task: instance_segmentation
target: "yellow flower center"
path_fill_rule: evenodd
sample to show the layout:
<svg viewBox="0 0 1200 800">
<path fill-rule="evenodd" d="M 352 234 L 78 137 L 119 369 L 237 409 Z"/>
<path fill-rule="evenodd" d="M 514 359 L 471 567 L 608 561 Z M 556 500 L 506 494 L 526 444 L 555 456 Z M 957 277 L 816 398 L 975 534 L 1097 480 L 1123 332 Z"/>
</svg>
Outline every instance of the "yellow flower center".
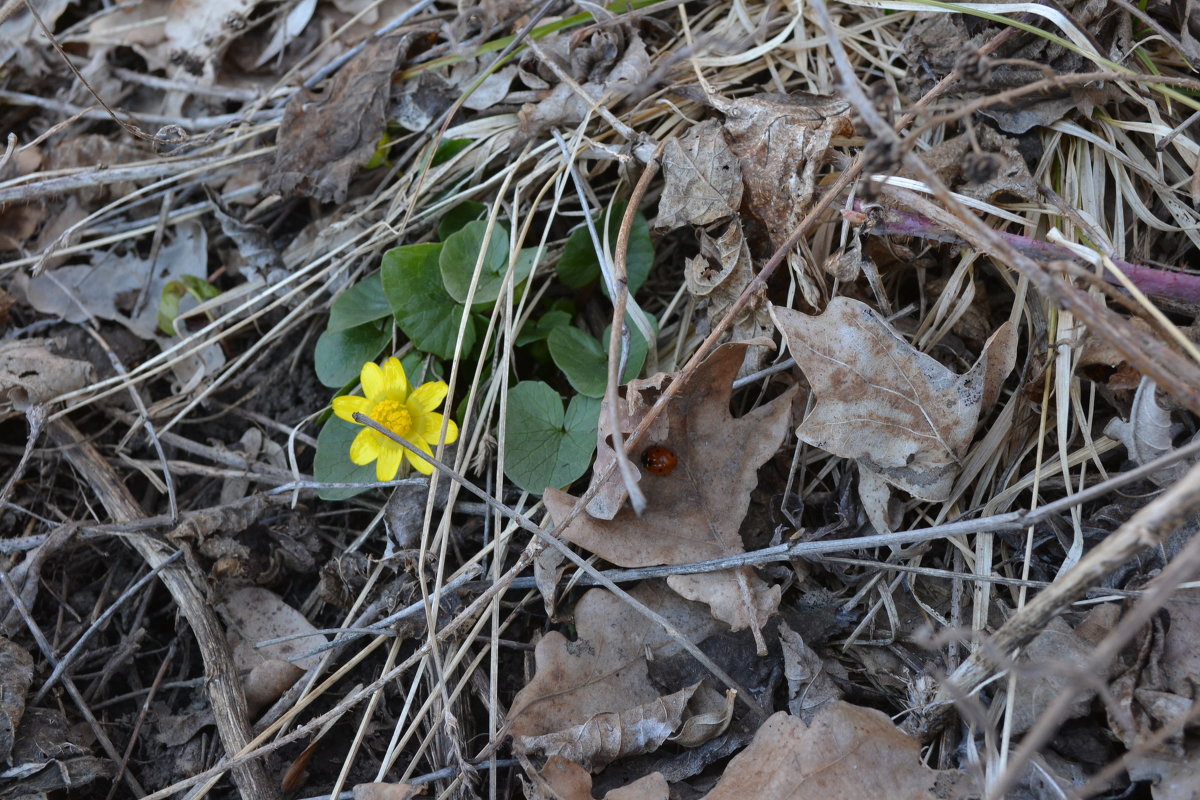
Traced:
<svg viewBox="0 0 1200 800">
<path fill-rule="evenodd" d="M 412 418 L 405 404 L 395 400 L 385 400 L 375 405 L 371 416 L 378 422 L 401 437 L 408 438 L 412 427 Z"/>
</svg>

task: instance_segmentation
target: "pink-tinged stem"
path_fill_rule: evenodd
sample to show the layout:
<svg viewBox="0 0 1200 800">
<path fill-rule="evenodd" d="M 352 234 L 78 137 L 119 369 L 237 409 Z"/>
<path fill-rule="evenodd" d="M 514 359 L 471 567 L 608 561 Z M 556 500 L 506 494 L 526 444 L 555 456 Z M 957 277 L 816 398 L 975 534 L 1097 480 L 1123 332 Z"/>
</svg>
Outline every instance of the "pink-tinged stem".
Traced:
<svg viewBox="0 0 1200 800">
<path fill-rule="evenodd" d="M 852 221 L 870 223 L 867 232 L 876 235 L 911 236 L 945 242 L 961 242 L 959 238 L 927 218 L 891 209 L 875 208 L 869 216 L 863 212 L 861 201 L 855 201 L 855 211 L 843 212 Z M 1148 267 L 1113 258 L 1113 263 L 1144 293 L 1169 298 L 1186 303 L 1200 305 L 1200 276 Z M 998 236 L 1019 251 L 1042 262 L 1061 259 L 1073 260 L 1076 256 L 1068 248 L 1013 233 L 997 232 Z M 1106 269 L 1103 277 L 1110 283 L 1119 284 L 1115 277 Z"/>
</svg>

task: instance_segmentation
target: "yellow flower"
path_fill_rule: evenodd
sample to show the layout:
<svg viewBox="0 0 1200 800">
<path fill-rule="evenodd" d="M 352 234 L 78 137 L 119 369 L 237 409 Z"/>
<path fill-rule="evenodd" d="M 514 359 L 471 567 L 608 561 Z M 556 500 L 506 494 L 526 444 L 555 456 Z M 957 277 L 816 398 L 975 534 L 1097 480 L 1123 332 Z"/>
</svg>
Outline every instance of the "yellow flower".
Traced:
<svg viewBox="0 0 1200 800">
<path fill-rule="evenodd" d="M 342 419 L 357 424 L 353 416 L 356 412 L 364 414 L 413 444 L 425 453 L 432 455 L 432 445 L 437 443 L 443 421 L 443 415 L 434 411 L 444 400 L 448 391 L 446 383 L 439 381 L 426 383 L 415 389 L 411 388 L 403 367 L 397 358 L 389 357 L 381 367 L 373 362 L 364 363 L 361 373 L 361 383 L 365 396 L 340 396 L 333 400 L 333 412 Z M 400 444 L 368 427 L 364 427 L 352 442 L 349 453 L 352 462 L 360 466 L 376 461 L 376 477 L 380 482 L 394 479 L 405 457 L 417 473 L 432 474 L 433 466 Z M 445 444 L 457 441 L 459 431 L 453 420 L 446 420 Z"/>
</svg>

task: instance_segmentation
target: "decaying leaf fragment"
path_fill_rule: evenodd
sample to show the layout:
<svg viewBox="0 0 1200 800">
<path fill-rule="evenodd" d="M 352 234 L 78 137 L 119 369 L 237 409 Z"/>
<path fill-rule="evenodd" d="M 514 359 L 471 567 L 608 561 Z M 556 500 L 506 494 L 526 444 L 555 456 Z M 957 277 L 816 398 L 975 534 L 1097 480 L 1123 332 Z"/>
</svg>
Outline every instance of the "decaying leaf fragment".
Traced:
<svg viewBox="0 0 1200 800">
<path fill-rule="evenodd" d="M 6 340 L 0 343 L 0 420 L 25 411 L 32 406 L 47 402 L 59 395 L 81 388 L 93 379 L 93 367 L 89 362 L 66 358 L 54 354 L 47 347 L 50 341 L 42 339 Z"/>
<path fill-rule="evenodd" d="M 701 253 L 685 261 L 685 283 L 690 293 L 698 298 L 696 326 L 697 333 L 705 333 L 723 317 L 754 277 L 750 250 L 740 222 L 733 219 L 720 235 L 715 238 L 705 231 L 699 231 Z M 731 335 L 733 342 L 772 337 L 773 327 L 764 297 L 756 294 L 751 299 L 742 315 L 734 323 Z M 739 373 L 739 377 L 760 369 L 770 353 L 769 348 L 757 346 L 751 348 Z"/>
<path fill-rule="evenodd" d="M 732 760 L 715 788 L 705 796 L 705 800 L 828 800 L 832 798 L 887 798 L 891 800 L 921 800 L 964 796 L 954 788 L 961 779 L 960 772 L 933 770 L 922 763 L 919 742 L 901 733 L 883 712 L 838 701 L 825 708 L 809 725 L 783 711 L 771 716 L 760 728 L 750 746 Z"/>
<path fill-rule="evenodd" d="M 172 0 L 167 15 L 164 31 L 169 47 L 169 59 L 182 73 L 212 83 L 216 69 L 215 59 L 233 39 L 249 28 L 251 14 L 257 4 L 257 0 Z"/>
<path fill-rule="evenodd" d="M 543 40 L 540 49 L 547 59 L 554 59 L 576 85 L 559 81 L 553 72 L 546 70 L 542 78 L 558 83 L 539 103 L 525 103 L 518 115 L 523 130 L 532 133 L 556 126 L 573 126 L 578 124 L 590 113 L 594 102 L 609 107 L 616 106 L 646 80 L 650 67 L 650 60 L 645 44 L 637 34 L 619 26 L 597 31 L 585 43 L 576 43 L 571 33 L 566 32 Z"/>
<path fill-rule="evenodd" d="M 15 735 L 25 711 L 26 697 L 33 679 L 33 659 L 27 651 L 7 638 L 0 636 L 0 760 L 7 762 L 15 742 Z"/>
<path fill-rule="evenodd" d="M 690 699 L 699 691 L 712 691 L 700 684 L 683 687 L 665 696 L 650 682 L 648 659 L 667 658 L 680 649 L 662 630 L 607 590 L 593 589 L 585 594 L 575 608 L 578 637 L 573 643 L 555 631 L 544 636 L 535 649 L 536 674 L 514 699 L 509 717 L 511 733 L 518 751 L 563 756 L 596 772 L 616 758 L 654 751 L 683 724 Z M 642 585 L 631 591 L 634 596 L 670 620 L 690 641 L 699 643 L 720 628 L 699 605 L 680 599 L 659 586 Z"/>
<path fill-rule="evenodd" d="M 669 406 L 657 431 L 666 437 L 647 444 L 670 449 L 677 458 L 677 466 L 668 473 L 646 473 L 640 483 L 649 507 L 639 519 L 630 508 L 621 508 L 610 520 L 581 515 L 561 533 L 566 539 L 615 564 L 628 567 L 674 564 L 718 558 L 745 552 L 738 531 L 749 505 L 750 493 L 757 484 L 757 470 L 778 451 L 790 421 L 790 406 L 795 387 L 737 420 L 728 412 L 733 380 L 745 356 L 747 343 L 731 343 L 718 348 L 699 368 L 687 387 Z M 750 569 L 672 578 L 672 588 L 710 604 L 715 615 L 737 629 L 760 624 L 778 602 L 778 588 L 768 589 Z M 543 498 L 553 518 L 562 519 L 577 500 L 572 495 L 550 489 Z M 621 481 L 615 473 L 609 481 Z"/>
<path fill-rule="evenodd" d="M 797 430 L 799 439 L 838 456 L 854 459 L 866 470 L 920 499 L 936 502 L 947 498 L 988 396 L 995 396 L 991 386 L 1010 372 L 1014 353 L 992 353 L 1008 342 L 1009 322 L 990 338 L 976 364 L 960 377 L 933 358 L 915 349 L 869 306 L 850 298 L 838 297 L 819 316 L 810 316 L 791 309 L 773 306 L 772 313 L 791 353 L 810 382 L 818 402 Z M 989 364 L 989 359 L 999 360 L 1001 369 Z"/>
<path fill-rule="evenodd" d="M 374 40 L 335 76 L 324 96 L 302 89 L 288 101 L 279 130 L 275 164 L 266 185 L 267 192 L 299 193 L 322 201 L 340 203 L 345 200 L 349 181 L 374 152 L 384 129 L 387 102 L 404 34 L 395 34 Z"/>
<path fill-rule="evenodd" d="M 1125 447 L 1130 459 L 1139 465 L 1146 464 L 1161 456 L 1172 448 L 1174 435 L 1181 426 L 1173 425 L 1169 411 L 1160 406 L 1156 399 L 1157 389 L 1156 384 L 1144 376 L 1140 382 L 1130 410 L 1130 418 L 1127 422 L 1116 418 L 1109 421 L 1104 430 L 1105 434 L 1120 441 Z M 1182 478 L 1190 467 L 1189 462 L 1180 462 L 1157 471 L 1149 476 L 1150 480 L 1162 487 L 1170 486 Z"/>
</svg>

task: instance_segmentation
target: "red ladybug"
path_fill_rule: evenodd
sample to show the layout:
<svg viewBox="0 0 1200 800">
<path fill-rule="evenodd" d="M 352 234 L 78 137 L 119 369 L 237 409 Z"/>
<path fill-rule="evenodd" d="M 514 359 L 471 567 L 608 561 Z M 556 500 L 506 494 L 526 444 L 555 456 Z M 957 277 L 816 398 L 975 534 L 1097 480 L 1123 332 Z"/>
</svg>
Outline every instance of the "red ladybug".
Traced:
<svg viewBox="0 0 1200 800">
<path fill-rule="evenodd" d="M 658 446 L 653 446 L 644 451 L 641 459 L 643 467 L 650 472 L 661 475 L 667 475 L 675 469 L 678 463 L 678 458 L 675 453 L 666 447 Z"/>
</svg>

